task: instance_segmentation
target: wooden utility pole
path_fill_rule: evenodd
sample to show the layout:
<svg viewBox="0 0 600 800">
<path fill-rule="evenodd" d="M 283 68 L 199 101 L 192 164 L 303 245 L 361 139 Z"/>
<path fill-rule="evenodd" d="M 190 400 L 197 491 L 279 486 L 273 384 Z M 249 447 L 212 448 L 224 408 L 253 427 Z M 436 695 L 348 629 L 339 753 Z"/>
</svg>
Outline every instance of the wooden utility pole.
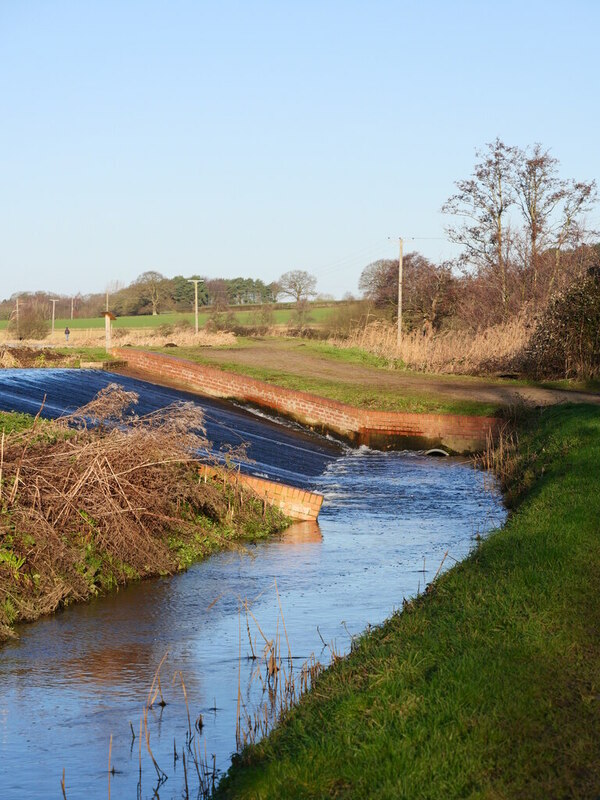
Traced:
<svg viewBox="0 0 600 800">
<path fill-rule="evenodd" d="M 397 330 L 397 346 L 400 347 L 402 339 L 402 298 L 403 276 L 403 239 L 399 237 L 399 249 L 398 272 L 398 307 Z"/>
<path fill-rule="evenodd" d="M 51 298 L 50 301 L 52 304 L 52 322 L 51 333 L 54 334 L 55 326 L 55 308 L 56 304 L 59 300 Z"/>
<path fill-rule="evenodd" d="M 107 353 L 110 353 L 111 349 L 111 327 L 112 323 L 117 317 L 109 311 L 104 311 L 103 315 L 105 319 L 105 348 Z"/>
<path fill-rule="evenodd" d="M 198 283 L 203 282 L 202 279 L 188 279 L 188 282 L 194 283 L 195 289 L 195 334 L 197 335 L 199 330 L 198 319 Z"/>
</svg>

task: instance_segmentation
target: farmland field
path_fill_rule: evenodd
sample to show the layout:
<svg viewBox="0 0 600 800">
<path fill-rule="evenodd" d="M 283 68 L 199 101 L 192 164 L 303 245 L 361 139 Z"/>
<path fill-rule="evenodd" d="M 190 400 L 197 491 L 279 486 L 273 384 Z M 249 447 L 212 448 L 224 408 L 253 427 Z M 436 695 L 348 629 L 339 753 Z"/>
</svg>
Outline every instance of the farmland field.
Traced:
<svg viewBox="0 0 600 800">
<path fill-rule="evenodd" d="M 194 313 L 168 312 L 156 316 L 148 315 L 118 317 L 112 325 L 116 328 L 153 328 L 163 325 L 171 325 L 184 321 L 194 324 Z M 67 326 L 71 329 L 92 329 L 104 327 L 104 317 L 95 318 L 58 318 L 55 322 L 55 329 L 60 330 Z M 237 310 L 231 309 L 234 318 L 238 324 L 243 325 L 261 324 L 258 318 L 256 309 L 250 310 Z M 319 324 L 326 320 L 335 310 L 335 306 L 317 307 L 311 309 L 308 318 L 309 323 Z M 281 325 L 287 325 L 292 321 L 294 310 L 290 308 L 278 308 L 273 311 L 274 324 Z M 200 310 L 198 316 L 199 326 L 203 327 L 210 318 L 210 310 Z M 0 320 L 0 330 L 6 329 L 8 320 Z"/>
</svg>

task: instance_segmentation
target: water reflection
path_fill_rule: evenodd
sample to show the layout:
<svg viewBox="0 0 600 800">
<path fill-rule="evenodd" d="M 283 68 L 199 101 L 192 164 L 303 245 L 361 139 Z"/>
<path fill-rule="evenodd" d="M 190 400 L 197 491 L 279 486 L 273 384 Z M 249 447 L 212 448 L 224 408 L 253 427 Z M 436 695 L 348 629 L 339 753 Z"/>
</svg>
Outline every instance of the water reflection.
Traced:
<svg viewBox="0 0 600 800">
<path fill-rule="evenodd" d="M 464 464 L 399 453 L 374 453 L 362 448 L 329 463 L 323 474 L 312 478 L 309 485 L 326 495 L 319 525 L 300 522 L 272 540 L 217 555 L 174 578 L 149 581 L 20 629 L 21 639 L 0 649 L 0 797 L 9 798 L 61 797 L 60 778 L 65 767 L 68 799 L 107 797 L 108 741 L 113 734 L 112 761 L 118 771 L 111 783 L 112 799 L 136 797 L 138 774 L 138 741 L 133 747 L 130 725 L 139 733 L 140 716 L 158 664 L 168 650 L 160 679 L 167 706 L 151 708 L 148 719 L 152 752 L 170 778 L 160 789 L 160 798 L 181 798 L 184 787 L 181 760 L 173 762 L 173 747 L 182 748 L 188 729 L 187 709 L 180 682 L 172 679 L 180 669 L 184 676 L 192 723 L 202 713 L 204 726 L 196 738 L 220 769 L 226 769 L 235 746 L 237 695 L 249 710 L 265 698 L 250 654 L 263 652 L 264 640 L 255 623 L 242 609 L 245 600 L 267 640 L 278 639 L 286 652 L 281 610 L 297 671 L 300 661 L 314 653 L 327 660 L 332 642 L 338 651 L 348 652 L 352 636 L 381 621 L 433 577 L 447 549 L 455 560 L 467 554 L 475 536 L 502 522 L 504 514 L 497 494 L 484 491 L 482 476 Z M 152 797 L 156 776 L 145 751 L 141 797 Z M 281 611 L 273 581 L 277 580 Z"/>
<path fill-rule="evenodd" d="M 294 546 L 298 546 L 300 550 L 307 544 L 320 544 L 323 540 L 323 535 L 319 524 L 315 521 L 301 521 L 293 524 L 283 532 L 280 537 L 281 541 L 286 544 L 292 554 L 294 551 Z"/>
</svg>

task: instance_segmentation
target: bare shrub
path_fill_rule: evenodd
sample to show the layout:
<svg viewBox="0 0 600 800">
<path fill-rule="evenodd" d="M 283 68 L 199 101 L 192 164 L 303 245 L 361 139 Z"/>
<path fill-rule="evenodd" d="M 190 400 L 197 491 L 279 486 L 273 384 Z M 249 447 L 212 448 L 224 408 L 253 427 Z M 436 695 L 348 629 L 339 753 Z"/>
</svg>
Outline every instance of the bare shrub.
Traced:
<svg viewBox="0 0 600 800">
<path fill-rule="evenodd" d="M 113 328 L 112 333 L 112 337 L 116 340 L 120 341 L 126 339 L 130 334 L 130 330 L 127 328 Z"/>
<path fill-rule="evenodd" d="M 33 340 L 41 340 L 46 338 L 50 332 L 50 324 L 48 320 L 48 311 L 45 304 L 37 301 L 32 301 L 23 305 L 18 316 L 14 316 L 10 321 L 8 327 L 9 334 L 20 340 L 30 339 Z"/>
<path fill-rule="evenodd" d="M 259 335 L 265 335 L 275 324 L 275 315 L 273 305 L 274 304 L 264 303 L 252 310 L 251 317 L 251 324 L 250 328 Z"/>
<path fill-rule="evenodd" d="M 219 332 L 230 331 L 236 327 L 237 323 L 235 315 L 230 309 L 221 310 L 216 306 L 211 307 L 210 316 L 205 325 L 205 329 L 210 333 Z"/>
<path fill-rule="evenodd" d="M 353 335 L 357 329 L 363 329 L 372 315 L 372 305 L 367 301 L 360 301 L 341 304 L 337 305 L 331 315 L 323 322 L 322 327 L 327 334 L 328 338 L 337 338 L 342 339 Z"/>
</svg>

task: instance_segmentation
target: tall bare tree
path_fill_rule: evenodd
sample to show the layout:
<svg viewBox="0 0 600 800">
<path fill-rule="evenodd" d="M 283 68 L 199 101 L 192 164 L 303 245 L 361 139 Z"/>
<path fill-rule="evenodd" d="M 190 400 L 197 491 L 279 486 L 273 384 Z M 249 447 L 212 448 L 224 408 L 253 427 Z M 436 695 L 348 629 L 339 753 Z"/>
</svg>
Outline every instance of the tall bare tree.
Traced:
<svg viewBox="0 0 600 800">
<path fill-rule="evenodd" d="M 576 248 L 582 240 L 581 216 L 595 203 L 596 193 L 595 182 L 585 182 L 561 179 L 558 175 L 559 161 L 537 143 L 531 147 L 524 150 L 516 149 L 511 180 L 524 223 L 527 246 L 525 252 L 528 270 L 531 275 L 531 294 L 535 300 L 538 295 L 538 283 L 544 255 L 548 255 L 550 250 L 554 250 L 554 264 L 547 289 L 554 284 L 562 250 L 567 243 Z"/>
<path fill-rule="evenodd" d="M 309 299 L 317 295 L 316 288 L 317 280 L 315 276 L 303 270 L 293 270 L 283 274 L 278 281 L 278 293 L 286 297 L 290 297 L 298 304 Z"/>
<path fill-rule="evenodd" d="M 470 178 L 457 182 L 458 192 L 447 201 L 442 211 L 463 218 L 462 224 L 446 228 L 450 238 L 464 248 L 460 260 L 466 265 L 474 267 L 480 289 L 486 283 L 500 295 L 503 318 L 523 304 L 532 301 L 537 305 L 545 303 L 550 292 L 563 282 L 561 275 L 561 258 L 566 251 L 576 252 L 584 243 L 583 216 L 596 200 L 596 183 L 561 179 L 558 173 L 559 163 L 540 143 L 523 149 L 506 145 L 498 138 L 481 151 L 477 151 L 478 161 Z"/>
<path fill-rule="evenodd" d="M 556 282 L 560 269 L 562 252 L 566 244 L 576 248 L 583 243 L 585 232 L 581 217 L 597 202 L 597 190 L 595 181 L 587 182 L 570 180 L 567 184 L 562 206 L 560 221 L 557 227 L 554 243 L 555 253 L 554 266 L 550 280 L 549 288 L 552 289 Z"/>
<path fill-rule="evenodd" d="M 524 219 L 527 245 L 525 257 L 531 272 L 533 296 L 536 297 L 541 253 L 550 246 L 552 231 L 552 216 L 566 194 L 566 183 L 557 177 L 558 160 L 542 149 L 540 144 L 536 143 L 529 151 L 518 150 L 515 155 L 512 179 L 517 201 Z"/>
<path fill-rule="evenodd" d="M 398 259 L 381 259 L 367 265 L 361 273 L 358 285 L 359 289 L 367 299 L 372 301 L 376 307 L 397 310 L 398 298 Z M 405 261 L 409 258 L 410 254 L 405 257 Z"/>
<path fill-rule="evenodd" d="M 470 178 L 455 182 L 459 192 L 449 198 L 442 208 L 442 212 L 463 218 L 464 222 L 457 226 L 450 226 L 446 229 L 450 239 L 463 247 L 461 262 L 489 272 L 494 279 L 500 296 L 504 317 L 508 310 L 508 253 L 510 238 L 507 223 L 508 209 L 516 202 L 511 180 L 516 149 L 505 144 L 498 138 L 492 143 L 488 143 L 484 150 L 475 151 L 478 161 Z"/>
</svg>

